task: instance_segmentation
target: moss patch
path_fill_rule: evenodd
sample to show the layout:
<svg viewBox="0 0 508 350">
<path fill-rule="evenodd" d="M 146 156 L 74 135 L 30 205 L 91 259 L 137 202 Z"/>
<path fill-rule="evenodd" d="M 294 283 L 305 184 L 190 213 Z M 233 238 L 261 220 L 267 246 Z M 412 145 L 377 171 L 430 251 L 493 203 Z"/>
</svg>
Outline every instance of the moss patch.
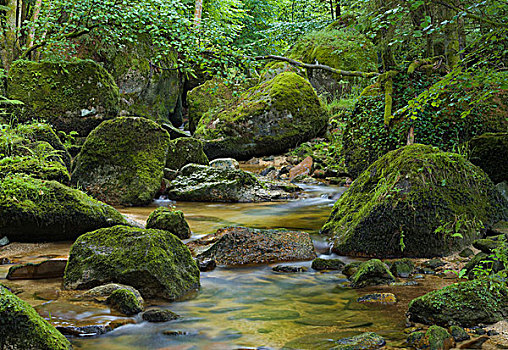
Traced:
<svg viewBox="0 0 508 350">
<path fill-rule="evenodd" d="M 111 295 L 107 298 L 106 303 L 116 310 L 128 316 L 134 315 L 139 313 L 143 311 L 143 307 L 136 296 L 131 290 L 125 289 L 117 289 L 111 293 Z"/>
<path fill-rule="evenodd" d="M 147 220 L 146 228 L 151 229 L 156 229 L 168 231 L 175 235 L 181 239 L 185 239 L 190 238 L 191 234 L 190 228 L 188 224 L 185 220 L 183 212 L 161 207 L 152 212 L 149 216 Z"/>
<path fill-rule="evenodd" d="M 166 168 L 177 170 L 181 169 L 185 165 L 193 163 L 193 164 L 208 165 L 209 161 L 203 150 L 203 141 L 193 138 L 185 137 L 172 140 L 169 146 L 166 163 Z"/>
<path fill-rule="evenodd" d="M 442 152 L 431 146 L 415 144 L 388 153 L 373 164 L 355 180 L 349 190 L 344 193 L 337 202 L 327 222 L 323 227 L 322 232 L 335 237 L 334 250 L 339 254 L 382 257 L 413 256 L 421 257 L 443 255 L 460 249 L 469 244 L 478 237 L 479 229 L 484 225 L 489 226 L 506 216 L 506 201 L 502 198 L 485 173 L 458 154 Z"/>
<path fill-rule="evenodd" d="M 359 265 L 358 269 L 350 278 L 351 282 L 351 286 L 355 288 L 362 288 L 368 286 L 374 285 L 387 284 L 396 281 L 392 274 L 389 270 L 387 266 L 381 261 L 377 259 L 372 259 Z"/>
</svg>

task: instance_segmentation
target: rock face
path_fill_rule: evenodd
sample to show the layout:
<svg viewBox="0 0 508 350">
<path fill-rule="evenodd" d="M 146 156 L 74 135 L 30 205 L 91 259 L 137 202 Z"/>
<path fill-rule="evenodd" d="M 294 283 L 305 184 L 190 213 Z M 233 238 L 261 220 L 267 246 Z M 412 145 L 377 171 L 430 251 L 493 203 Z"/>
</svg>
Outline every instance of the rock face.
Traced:
<svg viewBox="0 0 508 350">
<path fill-rule="evenodd" d="M 192 250 L 196 251 L 205 246 L 212 244 L 212 246 L 202 253 L 197 256 L 198 260 L 214 259 L 218 264 L 225 265 L 264 264 L 286 261 L 311 260 L 316 257 L 313 244 L 310 237 L 307 233 L 303 232 L 280 230 L 263 230 L 241 227 L 227 227 L 219 230 L 215 233 L 193 242 L 189 244 Z"/>
<path fill-rule="evenodd" d="M 508 133 L 487 133 L 473 138 L 468 142 L 470 153 L 469 158 L 472 163 L 483 169 L 496 184 L 501 182 L 508 181 Z"/>
<path fill-rule="evenodd" d="M 147 220 L 146 229 L 155 229 L 162 230 L 170 232 L 176 236 L 181 239 L 186 239 L 191 237 L 191 231 L 189 226 L 184 217 L 183 212 L 161 207 L 158 207 L 155 211 L 151 213 Z"/>
<path fill-rule="evenodd" d="M 235 105 L 225 109 L 217 114 L 212 113 L 206 114 L 202 117 L 193 136 L 206 140 L 205 147 L 205 152 L 210 159 L 230 157 L 240 160 L 256 156 L 271 155 L 283 152 L 300 142 L 306 141 L 318 135 L 325 128 L 327 121 L 327 116 L 314 90 L 307 80 L 292 72 L 286 72 L 243 93 Z"/>
<path fill-rule="evenodd" d="M 300 38 L 296 44 L 292 47 L 288 54 L 290 58 L 313 64 L 317 62 L 338 69 L 352 71 L 356 71 L 373 72 L 377 70 L 377 57 L 374 45 L 366 36 L 352 29 L 342 29 L 342 30 L 326 28 L 320 31 L 310 33 Z M 361 84 L 357 78 L 345 78 L 332 73 L 319 70 L 308 70 L 307 74 L 312 85 L 320 94 L 324 93 L 330 96 L 339 96 L 343 93 L 351 91 L 351 83 Z"/>
<path fill-rule="evenodd" d="M 193 138 L 188 137 L 186 138 L 179 138 L 170 142 L 166 163 L 166 168 L 177 170 L 188 164 L 208 165 L 209 161 L 203 150 L 203 141 Z"/>
<path fill-rule="evenodd" d="M 471 243 L 477 236 L 482 223 L 488 227 L 506 216 L 506 202 L 497 191 L 485 173 L 458 154 L 441 152 L 436 147 L 414 144 L 388 153 L 370 166 L 338 200 L 322 232 L 335 237 L 334 251 L 341 255 L 354 255 L 383 257 L 414 256 L 422 257 L 443 255 L 458 250 Z M 462 225 L 454 224 L 459 217 Z"/>
<path fill-rule="evenodd" d="M 175 236 L 168 232 L 158 230 L 131 228 L 120 226 L 90 232 L 79 237 L 73 245 L 70 252 L 69 261 L 65 270 L 64 287 L 72 289 L 85 289 L 112 282 L 126 284 L 136 288 L 146 298 L 164 298 L 170 300 L 176 300 L 199 288 L 199 270 L 187 247 Z"/>
<path fill-rule="evenodd" d="M 171 182 L 167 192 L 168 197 L 173 200 L 190 201 L 219 202 L 245 202 L 268 201 L 275 199 L 287 198 L 291 195 L 282 191 L 269 191 L 258 181 L 254 175 L 241 170 L 233 170 L 200 165 L 190 164 L 183 167 L 180 171 L 176 179 Z"/>
<path fill-rule="evenodd" d="M 2 321 L 0 324 L 0 343 L 4 349 L 23 350 L 65 350 L 72 349 L 70 342 L 48 322 L 38 315 L 36 311 L 28 304 L 13 294 L 5 288 L 0 285 L 0 318 Z"/>
<path fill-rule="evenodd" d="M 11 241 L 26 242 L 58 241 L 73 240 L 82 234 L 100 228 L 118 225 L 127 225 L 127 222 L 121 214 L 110 206 L 95 200 L 80 191 L 70 188 L 55 181 L 46 181 L 32 178 L 27 176 L 15 175 L 0 179 L 0 235 L 7 235 Z"/>
<path fill-rule="evenodd" d="M 459 325 L 466 327 L 471 327 L 483 323 L 490 324 L 505 319 L 508 312 L 508 295 L 506 292 L 506 283 L 487 279 L 478 279 L 476 280 L 454 284 L 440 290 L 436 290 L 415 299 L 409 305 L 408 314 L 411 321 L 427 324 L 437 324 L 442 326 Z"/>
<path fill-rule="evenodd" d="M 20 100 L 25 103 L 22 113 L 22 120 L 30 120 L 34 118 L 44 119 L 51 123 L 55 128 L 66 132 L 77 131 L 81 136 L 85 136 L 105 119 L 115 117 L 119 110 L 119 91 L 112 77 L 106 70 L 96 63 L 90 60 L 79 60 L 70 62 L 48 62 L 18 61 L 14 62 L 9 72 L 9 81 L 7 92 L 9 98 Z"/>
<path fill-rule="evenodd" d="M 358 270 L 350 277 L 351 283 L 352 288 L 361 288 L 369 286 L 377 285 L 388 284 L 396 281 L 392 274 L 389 270 L 387 266 L 381 261 L 377 259 L 373 259 L 359 265 Z"/>
<path fill-rule="evenodd" d="M 72 182 L 83 187 L 87 193 L 98 199 L 113 205 L 145 205 L 150 203 L 160 188 L 168 147 L 170 141 L 168 133 L 154 122 L 144 118 L 126 117 L 120 117 L 103 123 L 92 132 L 86 140 L 81 151 L 75 160 L 74 170 L 72 174 Z"/>
</svg>

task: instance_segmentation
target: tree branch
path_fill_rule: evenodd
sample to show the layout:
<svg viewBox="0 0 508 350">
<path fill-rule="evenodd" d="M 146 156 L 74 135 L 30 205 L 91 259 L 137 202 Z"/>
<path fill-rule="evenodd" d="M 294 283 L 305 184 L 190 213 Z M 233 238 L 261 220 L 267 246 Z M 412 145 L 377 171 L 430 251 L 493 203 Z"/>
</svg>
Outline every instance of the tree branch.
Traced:
<svg viewBox="0 0 508 350">
<path fill-rule="evenodd" d="M 460 12 L 464 12 L 466 17 L 472 19 L 478 20 L 478 21 L 486 23 L 498 28 L 501 27 L 508 28 L 508 23 L 499 22 L 493 21 L 489 19 L 484 16 L 480 16 L 472 13 L 453 4 L 446 2 L 441 1 L 437 1 L 435 2 L 446 7 L 453 10 Z"/>
</svg>

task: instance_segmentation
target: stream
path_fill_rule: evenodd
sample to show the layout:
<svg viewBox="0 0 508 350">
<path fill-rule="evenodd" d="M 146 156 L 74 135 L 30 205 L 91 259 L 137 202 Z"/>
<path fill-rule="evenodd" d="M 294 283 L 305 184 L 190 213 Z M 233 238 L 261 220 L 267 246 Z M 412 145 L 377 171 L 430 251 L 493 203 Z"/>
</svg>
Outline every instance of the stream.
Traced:
<svg viewBox="0 0 508 350">
<path fill-rule="evenodd" d="M 135 323 L 122 326 L 102 336 L 71 339 L 75 349 L 169 349 L 173 350 L 208 349 L 327 349 L 334 345 L 332 341 L 372 330 L 383 337 L 394 347 L 404 347 L 405 312 L 410 299 L 450 283 L 438 277 L 430 276 L 418 280 L 418 286 L 379 286 L 355 290 L 347 287 L 347 279 L 339 273 L 314 271 L 310 267 L 311 261 L 285 264 L 307 266 L 308 272 L 292 274 L 276 273 L 270 269 L 277 264 L 236 268 L 217 268 L 213 271 L 201 273 L 201 289 L 194 299 L 172 303 L 151 300 L 151 305 L 166 308 L 182 316 L 179 320 L 159 324 L 144 322 L 139 315 L 134 318 Z M 307 231 L 312 234 L 318 254 L 325 258 L 336 257 L 328 254 L 328 243 L 316 233 L 326 220 L 335 201 L 346 188 L 303 185 L 307 198 L 292 201 L 261 203 L 212 203 L 156 201 L 150 207 L 136 208 L 118 208 L 122 213 L 143 223 L 156 206 L 173 206 L 183 211 L 195 238 L 229 225 L 239 225 L 260 228 L 284 228 Z M 20 292 L 19 296 L 34 306 L 40 314 L 56 326 L 102 324 L 112 321 L 131 322 L 131 318 L 116 314 L 107 307 L 98 303 L 78 301 L 75 297 L 77 291 L 61 291 L 61 279 L 28 281 L 1 281 Z M 21 251 L 17 260 L 24 262 L 36 262 L 45 258 L 69 254 L 70 243 L 41 244 L 31 252 Z M 397 295 L 398 303 L 394 305 L 364 305 L 356 302 L 357 297 L 373 292 L 391 292 Z M 4 278 L 9 266 L 0 266 L 0 275 Z M 339 257 L 345 262 L 353 261 L 345 257 Z"/>
</svg>

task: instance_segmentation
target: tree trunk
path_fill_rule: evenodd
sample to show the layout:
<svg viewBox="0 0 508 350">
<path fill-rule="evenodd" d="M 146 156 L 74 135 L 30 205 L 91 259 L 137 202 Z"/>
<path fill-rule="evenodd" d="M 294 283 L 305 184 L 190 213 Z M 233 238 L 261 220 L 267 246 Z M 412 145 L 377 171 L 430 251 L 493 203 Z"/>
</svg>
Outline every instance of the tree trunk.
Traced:
<svg viewBox="0 0 508 350">
<path fill-rule="evenodd" d="M 194 26 L 195 25 L 196 27 L 200 25 L 202 17 L 203 0 L 196 0 L 195 3 Z"/>
<path fill-rule="evenodd" d="M 335 17 L 338 19 L 341 15 L 341 1 L 339 0 L 337 0 L 335 11 Z"/>
</svg>

